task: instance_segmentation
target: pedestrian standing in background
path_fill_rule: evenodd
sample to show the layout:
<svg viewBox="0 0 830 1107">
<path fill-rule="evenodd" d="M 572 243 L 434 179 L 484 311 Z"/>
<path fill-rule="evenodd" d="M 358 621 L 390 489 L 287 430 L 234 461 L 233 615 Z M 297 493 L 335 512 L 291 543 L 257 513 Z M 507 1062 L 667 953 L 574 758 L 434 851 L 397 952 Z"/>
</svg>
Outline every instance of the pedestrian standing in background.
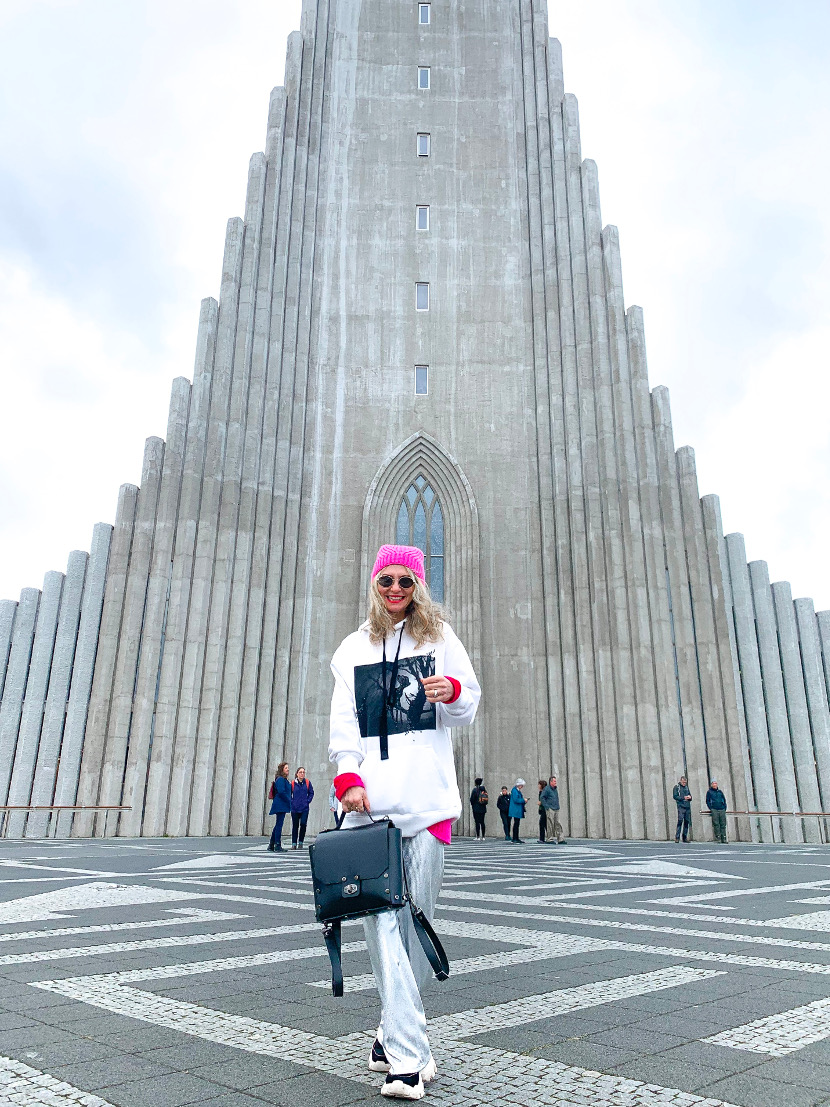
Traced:
<svg viewBox="0 0 830 1107">
<path fill-rule="evenodd" d="M 298 767 L 292 786 L 291 806 L 292 824 L 292 850 L 303 848 L 310 805 L 314 795 L 314 790 L 310 781 L 306 779 L 304 767 Z"/>
<path fill-rule="evenodd" d="M 275 823 L 268 846 L 268 851 L 283 852 L 281 841 L 283 826 L 286 815 L 291 811 L 291 785 L 288 779 L 289 771 L 288 763 L 282 762 L 278 765 L 275 777 L 268 794 L 272 801 L 269 813 L 276 816 Z"/>
<path fill-rule="evenodd" d="M 546 833 L 547 823 L 546 812 L 542 802 L 542 795 L 543 791 L 546 786 L 546 781 L 541 778 L 538 782 L 538 814 L 539 836 L 539 843 L 544 844 L 546 840 Z"/>
<path fill-rule="evenodd" d="M 727 834 L 726 813 L 727 803 L 725 795 L 719 788 L 717 782 L 713 780 L 706 794 L 705 803 L 711 814 L 713 831 L 715 841 L 727 845 Z"/>
<path fill-rule="evenodd" d="M 672 796 L 677 806 L 678 816 L 675 839 L 675 843 L 679 842 L 682 834 L 682 841 L 686 844 L 691 828 L 691 794 L 688 788 L 686 776 L 682 776 L 673 790 Z"/>
<path fill-rule="evenodd" d="M 483 784 L 483 778 L 477 777 L 475 781 L 475 786 L 470 795 L 470 800 L 475 826 L 475 839 L 484 841 L 485 837 L 485 819 L 489 797 L 486 789 Z"/>
<path fill-rule="evenodd" d="M 522 778 L 518 778 L 510 794 L 509 811 L 509 815 L 512 820 L 512 825 L 513 829 L 512 840 L 515 843 L 524 844 L 519 836 L 520 822 L 524 817 L 527 800 L 523 797 L 522 790 L 526 783 Z"/>
<path fill-rule="evenodd" d="M 334 822 L 336 823 L 338 815 L 338 802 L 336 794 L 336 786 L 332 783 L 329 794 L 329 807 L 333 817 Z"/>
<path fill-rule="evenodd" d="M 546 832 L 543 839 L 549 843 L 562 844 L 564 840 L 563 829 L 559 818 L 560 802 L 557 785 L 557 780 L 556 776 L 551 776 L 548 782 L 542 790 L 540 797 L 541 805 L 545 812 L 546 824 Z"/>
<path fill-rule="evenodd" d="M 497 799 L 497 805 L 502 821 L 505 839 L 506 841 L 510 842 L 510 818 L 509 814 L 510 796 L 507 786 L 502 786 L 500 795 Z"/>
</svg>

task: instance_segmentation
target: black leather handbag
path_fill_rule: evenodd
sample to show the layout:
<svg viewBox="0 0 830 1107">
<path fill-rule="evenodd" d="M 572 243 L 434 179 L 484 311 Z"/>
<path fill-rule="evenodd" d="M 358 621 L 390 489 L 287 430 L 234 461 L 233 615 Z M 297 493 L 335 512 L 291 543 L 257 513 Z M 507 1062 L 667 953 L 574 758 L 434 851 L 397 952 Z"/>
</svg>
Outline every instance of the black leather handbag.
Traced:
<svg viewBox="0 0 830 1107">
<path fill-rule="evenodd" d="M 316 919 L 323 924 L 323 933 L 332 966 L 332 991 L 335 996 L 343 996 L 343 979 L 341 959 L 341 925 L 344 920 L 356 919 L 409 906 L 418 938 L 438 981 L 448 979 L 449 966 L 446 954 L 428 919 L 412 900 L 407 885 L 400 830 L 387 817 L 347 831 L 341 828 L 344 815 L 340 815 L 336 828 L 320 833 L 309 851 L 314 891 Z"/>
</svg>

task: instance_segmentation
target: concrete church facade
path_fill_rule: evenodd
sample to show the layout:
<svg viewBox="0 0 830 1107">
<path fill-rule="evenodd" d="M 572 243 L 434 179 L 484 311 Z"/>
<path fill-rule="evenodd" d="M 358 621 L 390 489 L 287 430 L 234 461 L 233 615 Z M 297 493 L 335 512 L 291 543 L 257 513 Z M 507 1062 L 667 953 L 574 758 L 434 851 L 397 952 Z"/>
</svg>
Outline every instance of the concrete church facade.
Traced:
<svg viewBox="0 0 830 1107">
<path fill-rule="evenodd" d="M 278 760 L 305 765 L 318 790 L 311 828 L 327 822 L 329 657 L 362 616 L 373 554 L 383 541 L 408 541 L 425 548 L 433 589 L 445 602 L 480 675 L 484 696 L 479 723 L 458 737 L 457 762 L 463 794 L 480 772 L 491 786 L 558 771 L 570 836 L 662 839 L 674 832 L 670 788 L 685 770 L 697 804 L 715 776 L 738 811 L 765 812 L 735 821 L 741 838 L 825 841 L 830 794 L 830 618 L 769 579 L 764 562 L 746 563 L 741 536 L 722 533 L 716 496 L 699 497 L 692 450 L 674 448 L 667 390 L 648 386 L 642 312 L 624 305 L 617 231 L 601 224 L 596 166 L 581 156 L 576 100 L 564 92 L 559 45 L 549 38 L 545 0 L 305 0 L 301 30 L 289 39 L 285 81 L 271 96 L 266 150 L 251 159 L 245 217 L 228 223 L 220 298 L 202 304 L 193 381 L 174 381 L 167 438 L 147 440 L 141 487 L 122 486 L 114 527 L 97 525 L 90 554 L 72 553 L 68 570 L 0 605 L 0 799 L 8 807 L 79 807 L 81 811 L 8 811 L 7 836 L 260 834 L 266 822 L 266 789 Z"/>
</svg>

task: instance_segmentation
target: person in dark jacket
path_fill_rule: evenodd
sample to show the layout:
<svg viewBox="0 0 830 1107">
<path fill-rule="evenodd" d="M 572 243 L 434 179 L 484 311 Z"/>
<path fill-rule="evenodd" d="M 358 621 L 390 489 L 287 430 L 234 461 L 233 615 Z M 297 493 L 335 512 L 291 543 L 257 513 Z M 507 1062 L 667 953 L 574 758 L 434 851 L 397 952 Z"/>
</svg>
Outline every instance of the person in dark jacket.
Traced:
<svg viewBox="0 0 830 1107">
<path fill-rule="evenodd" d="M 314 795 L 314 791 L 310 781 L 306 779 L 304 767 L 299 767 L 291 786 L 292 850 L 303 848 L 310 805 Z"/>
<path fill-rule="evenodd" d="M 512 820 L 513 830 L 512 841 L 515 843 L 523 844 L 519 836 L 520 822 L 524 817 L 527 801 L 524 797 L 521 790 L 524 786 L 526 782 L 521 778 L 519 778 L 513 788 L 510 795 L 509 809 L 509 815 Z"/>
<path fill-rule="evenodd" d="M 476 840 L 485 840 L 485 819 L 489 797 L 486 789 L 483 784 L 483 778 L 477 777 L 475 781 L 475 786 L 470 795 L 470 800 L 476 831 Z"/>
<path fill-rule="evenodd" d="M 501 817 L 506 841 L 510 842 L 510 818 L 509 814 L 510 796 L 509 792 L 506 786 L 502 786 L 500 795 L 497 799 L 497 807 Z"/>
<path fill-rule="evenodd" d="M 678 818 L 675 839 L 675 843 L 679 842 L 682 834 L 682 840 L 685 844 L 691 831 L 691 795 L 687 783 L 687 778 L 683 775 L 673 790 L 673 798 L 677 806 Z"/>
<path fill-rule="evenodd" d="M 545 842 L 560 844 L 564 841 L 563 830 L 559 817 L 560 803 L 556 777 L 552 775 L 540 795 L 540 803 L 545 814 L 546 822 L 546 833 L 544 837 Z"/>
<path fill-rule="evenodd" d="M 269 843 L 268 850 L 276 852 L 283 852 L 281 841 L 284 819 L 291 809 L 291 787 L 288 777 L 289 770 L 288 763 L 282 761 L 278 766 L 270 793 L 272 801 L 269 813 L 276 816 L 275 825 L 272 831 Z"/>
<path fill-rule="evenodd" d="M 546 781 L 542 779 L 538 779 L 538 814 L 539 842 L 544 845 L 546 838 L 546 833 L 547 823 L 546 812 L 542 804 L 542 793 L 546 785 Z"/>
<path fill-rule="evenodd" d="M 716 842 L 727 844 L 726 814 L 727 803 L 725 795 L 719 788 L 717 782 L 713 780 L 710 785 L 705 798 L 706 805 L 711 814 L 714 838 Z"/>
</svg>

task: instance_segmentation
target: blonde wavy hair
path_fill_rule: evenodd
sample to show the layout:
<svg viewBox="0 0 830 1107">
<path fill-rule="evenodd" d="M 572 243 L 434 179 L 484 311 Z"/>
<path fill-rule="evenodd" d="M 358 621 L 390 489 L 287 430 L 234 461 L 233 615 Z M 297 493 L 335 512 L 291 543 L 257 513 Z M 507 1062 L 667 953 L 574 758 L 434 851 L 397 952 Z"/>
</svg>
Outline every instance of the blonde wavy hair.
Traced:
<svg viewBox="0 0 830 1107">
<path fill-rule="evenodd" d="M 442 623 L 445 616 L 442 607 L 432 600 L 428 587 L 413 573 L 415 584 L 412 599 L 405 615 L 407 629 L 419 648 L 428 642 L 436 642 L 443 639 Z M 388 612 L 380 593 L 377 582 L 379 576 L 384 575 L 382 570 L 373 580 L 370 586 L 368 602 L 368 619 L 370 639 L 374 644 L 380 643 L 393 632 L 397 619 Z"/>
</svg>

